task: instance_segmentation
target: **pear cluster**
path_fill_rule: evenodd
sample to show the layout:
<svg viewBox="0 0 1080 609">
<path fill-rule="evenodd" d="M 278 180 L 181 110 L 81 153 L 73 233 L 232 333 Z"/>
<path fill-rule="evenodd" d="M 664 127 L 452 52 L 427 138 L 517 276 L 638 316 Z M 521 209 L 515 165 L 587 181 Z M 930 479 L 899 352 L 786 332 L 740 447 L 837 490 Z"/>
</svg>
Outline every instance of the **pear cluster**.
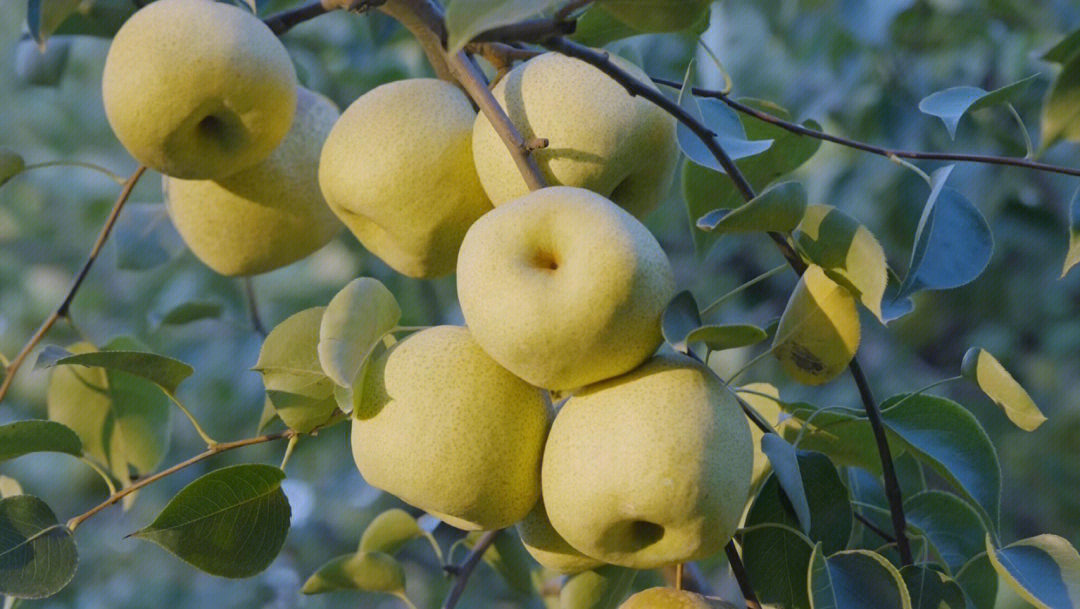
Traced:
<svg viewBox="0 0 1080 609">
<path fill-rule="evenodd" d="M 163 173 L 169 214 L 192 251 L 212 269 L 229 276 L 261 273 L 303 258 L 329 241 L 342 223 L 371 254 L 405 276 L 430 279 L 455 273 L 464 326 L 438 326 L 415 332 L 373 356 L 354 388 L 351 445 L 355 462 L 367 482 L 464 530 L 488 530 L 517 525 L 527 549 L 541 564 L 566 574 L 609 563 L 643 570 L 703 558 L 719 552 L 733 532 L 749 493 L 753 453 L 749 427 L 733 397 L 710 370 L 694 359 L 661 349 L 661 315 L 676 290 L 673 271 L 663 248 L 641 221 L 669 191 L 679 154 L 674 119 L 581 61 L 547 53 L 517 65 L 492 91 L 523 136 L 548 140 L 533 156 L 550 186 L 530 193 L 501 138 L 458 87 L 438 79 L 408 79 L 375 87 L 339 113 L 330 101 L 298 86 L 288 54 L 264 24 L 236 7 L 207 0 L 159 0 L 138 12 L 117 35 L 105 65 L 104 96 L 107 115 L 120 141 L 140 162 Z M 638 67 L 616 58 L 623 69 L 645 78 Z"/>
</svg>

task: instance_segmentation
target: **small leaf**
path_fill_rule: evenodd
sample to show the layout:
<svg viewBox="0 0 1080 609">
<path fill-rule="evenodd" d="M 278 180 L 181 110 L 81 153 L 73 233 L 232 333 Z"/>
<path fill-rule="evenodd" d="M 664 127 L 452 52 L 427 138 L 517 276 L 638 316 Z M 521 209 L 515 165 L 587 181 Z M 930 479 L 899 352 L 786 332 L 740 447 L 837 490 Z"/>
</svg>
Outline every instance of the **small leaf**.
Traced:
<svg viewBox="0 0 1080 609">
<path fill-rule="evenodd" d="M 953 573 L 957 572 L 974 556 L 983 551 L 983 541 L 984 527 L 977 512 L 967 503 L 954 495 L 938 490 L 927 490 L 908 497 L 904 503 L 904 511 L 908 522 L 917 527 L 926 535 L 948 567 Z"/>
<path fill-rule="evenodd" d="M 715 210 L 698 219 L 697 228 L 704 231 L 714 231 L 719 233 L 736 232 L 761 232 L 772 231 L 787 233 L 795 229 L 799 224 L 807 207 L 806 193 L 801 184 L 794 182 L 784 182 L 768 189 L 746 204 L 733 210 Z"/>
<path fill-rule="evenodd" d="M 39 45 L 44 45 L 51 34 L 56 31 L 60 24 L 78 9 L 81 0 L 27 0 L 27 24 L 30 34 Z"/>
<path fill-rule="evenodd" d="M 940 118 L 953 138 L 959 121 L 965 113 L 986 108 L 1001 103 L 1007 102 L 1017 94 L 1027 88 L 1039 74 L 1035 74 L 990 92 L 978 87 L 968 86 L 959 86 L 936 92 L 922 99 L 919 104 L 919 111 Z"/>
<path fill-rule="evenodd" d="M 991 354 L 982 349 L 972 348 L 964 356 L 962 366 L 962 375 L 976 383 L 986 396 L 1001 408 L 1009 419 L 1018 427 L 1026 431 L 1033 431 L 1047 420 L 1030 396 L 1023 388 Z"/>
<path fill-rule="evenodd" d="M 1042 59 L 1049 62 L 1060 64 L 1066 63 L 1068 61 L 1080 51 L 1080 28 L 1069 34 L 1049 50 L 1043 54 Z"/>
<path fill-rule="evenodd" d="M 575 31 L 569 38 L 581 44 L 592 47 L 603 47 L 614 41 L 638 35 L 642 33 L 617 19 L 609 12 L 594 3 L 582 16 L 577 19 Z"/>
<path fill-rule="evenodd" d="M 78 354 L 73 354 L 59 347 L 50 345 L 43 349 L 37 361 L 37 368 L 45 368 L 64 365 L 74 365 L 88 367 L 99 367 L 122 372 L 150 381 L 169 394 L 174 394 L 179 384 L 193 373 L 194 369 L 184 362 L 165 356 L 153 353 L 139 351 L 117 350 L 94 351 Z"/>
<path fill-rule="evenodd" d="M 36 497 L 28 495 L 17 495 L 0 499 L 0 595 L 18 598 L 35 599 L 53 595 L 65 587 L 73 577 L 78 563 L 77 550 L 70 530 L 59 523 L 55 515 L 46 503 Z"/>
<path fill-rule="evenodd" d="M 665 340 L 677 351 L 686 352 L 688 345 L 688 336 L 701 325 L 700 313 L 693 295 L 688 291 L 682 291 L 675 296 L 665 309 L 662 318 L 662 330 Z"/>
<path fill-rule="evenodd" d="M 313 307 L 294 314 L 277 325 L 264 340 L 255 369 L 261 373 L 268 397 L 283 422 L 292 429 L 305 433 L 328 422 L 339 410 L 334 395 L 334 383 L 324 375 L 318 355 L 319 328 L 324 316 L 325 307 Z"/>
<path fill-rule="evenodd" d="M 204 475 L 183 488 L 166 506 L 153 522 L 133 535 L 153 542 L 199 569 L 211 574 L 231 578 L 249 577 L 267 568 L 281 549 L 290 524 L 290 505 L 280 486 L 285 474 L 276 467 L 258 464 L 245 464 L 223 468 Z"/>
<path fill-rule="evenodd" d="M 879 319 L 883 318 L 881 305 L 888 279 L 887 264 L 883 249 L 871 232 L 852 217 L 831 206 L 811 205 L 806 208 L 805 215 L 793 234 L 796 247 L 801 255 L 822 268 L 828 277 L 848 289 L 870 311 Z"/>
<path fill-rule="evenodd" d="M 156 326 L 177 326 L 203 320 L 219 318 L 223 312 L 223 306 L 218 302 L 190 301 L 178 305 L 152 320 Z"/>
<path fill-rule="evenodd" d="M 1041 124 L 1041 149 L 1045 150 L 1062 138 L 1075 143 L 1080 141 L 1080 93 L 1080 55 L 1074 54 L 1066 62 L 1052 85 L 1043 105 Z"/>
<path fill-rule="evenodd" d="M 1 186 L 24 169 L 26 164 L 22 156 L 7 147 L 0 147 L 0 184 Z"/>
<path fill-rule="evenodd" d="M 390 555 L 380 552 L 361 552 L 340 556 L 330 560 L 317 570 L 303 585 L 302 592 L 309 595 L 342 590 L 355 590 L 400 596 L 405 592 L 405 573 L 400 563 Z"/>
<path fill-rule="evenodd" d="M 406 511 L 399 508 L 393 508 L 378 515 L 366 528 L 362 535 L 359 545 L 360 552 L 381 552 L 389 555 L 393 555 L 408 542 L 423 536 L 424 532 L 419 526 L 416 519 Z"/>
<path fill-rule="evenodd" d="M 757 155 L 766 151 L 773 145 L 773 140 L 748 140 L 743 126 L 734 110 L 719 100 L 711 98 L 699 98 L 689 93 L 689 88 L 685 83 L 680 93 L 679 104 L 682 109 L 713 132 L 713 140 L 732 160 L 736 160 Z M 680 149 L 694 163 L 724 174 L 722 166 L 704 142 L 688 127 L 680 121 L 677 128 L 677 137 Z"/>
<path fill-rule="evenodd" d="M 900 572 L 881 555 L 866 550 L 853 550 L 837 552 L 826 558 L 819 543 L 814 549 L 808 572 L 810 605 L 814 609 L 912 609 L 911 599 Z"/>
<path fill-rule="evenodd" d="M 1068 249 L 1063 266 L 1061 277 L 1065 276 L 1073 266 L 1080 262 L 1080 188 L 1078 188 L 1069 204 L 1068 220 L 1069 242 Z"/>
<path fill-rule="evenodd" d="M 1080 555 L 1068 541 L 1058 536 L 1046 534 L 1018 541 L 999 549 L 994 547 L 991 536 L 987 534 L 985 540 L 987 554 L 994 569 L 1005 582 L 1024 599 L 1039 609 L 1074 609 L 1080 602 Z"/>
<path fill-rule="evenodd" d="M 965 564 L 956 575 L 956 580 L 963 589 L 968 600 L 968 609 L 995 609 L 997 604 L 999 578 L 985 551 L 981 552 Z M 981 546 L 985 547 L 984 541 Z"/>
<path fill-rule="evenodd" d="M 966 609 L 965 595 L 959 584 L 943 573 L 927 567 L 910 565 L 902 568 L 900 572 L 911 599 L 911 609 Z"/>
<path fill-rule="evenodd" d="M 809 534 L 811 529 L 811 514 L 799 466 L 796 449 L 792 445 L 776 434 L 769 433 L 762 436 L 761 443 L 762 452 L 768 457 L 773 473 L 790 504 L 804 533 Z"/>
<path fill-rule="evenodd" d="M 908 273 L 898 291 L 897 298 L 903 298 L 921 289 L 948 289 L 965 285 L 978 277 L 987 266 L 993 251 L 993 237 L 988 223 L 979 210 L 959 192 L 943 185 L 953 166 L 949 166 L 934 172 L 933 187 L 917 227 Z"/>
<path fill-rule="evenodd" d="M 129 203 L 117 220 L 113 230 L 113 238 L 116 265 L 119 269 L 136 271 L 149 269 L 167 263 L 183 251 L 185 247 L 178 233 L 168 217 L 165 204 Z"/>
<path fill-rule="evenodd" d="M 384 335 L 395 327 L 401 318 L 401 310 L 392 293 L 378 280 L 364 277 L 353 280 L 334 296 L 323 313 L 320 324 L 317 351 L 322 370 L 340 387 L 350 387 L 367 358 Z"/>
<path fill-rule="evenodd" d="M 82 444 L 76 433 L 69 428 L 57 422 L 44 420 L 26 420 L 0 425 L 0 462 L 34 452 L 58 452 L 78 456 L 82 455 Z"/>
<path fill-rule="evenodd" d="M 974 502 L 983 517 L 985 526 L 993 530 L 997 527 L 1001 490 L 1001 472 L 996 452 L 986 432 L 971 413 L 955 402 L 944 398 L 922 394 L 908 397 L 903 394 L 888 399 L 881 405 L 883 421 L 887 429 L 911 452 Z"/>
<path fill-rule="evenodd" d="M 636 570 L 611 565 L 607 565 L 596 569 L 580 573 L 569 578 L 563 586 L 559 596 L 559 609 L 615 609 L 630 591 L 634 579 L 637 574 Z"/>
<path fill-rule="evenodd" d="M 460 50 L 475 37 L 483 32 L 494 28 L 519 22 L 534 17 L 563 4 L 563 0 L 454 0 L 446 10 L 447 46 L 449 52 L 454 53 Z"/>
<path fill-rule="evenodd" d="M 691 331 L 686 337 L 687 345 L 699 342 L 703 343 L 712 351 L 719 351 L 743 347 L 759 343 L 768 337 L 767 333 L 759 327 L 747 324 L 729 324 L 725 325 L 715 325 L 701 326 Z"/>
</svg>

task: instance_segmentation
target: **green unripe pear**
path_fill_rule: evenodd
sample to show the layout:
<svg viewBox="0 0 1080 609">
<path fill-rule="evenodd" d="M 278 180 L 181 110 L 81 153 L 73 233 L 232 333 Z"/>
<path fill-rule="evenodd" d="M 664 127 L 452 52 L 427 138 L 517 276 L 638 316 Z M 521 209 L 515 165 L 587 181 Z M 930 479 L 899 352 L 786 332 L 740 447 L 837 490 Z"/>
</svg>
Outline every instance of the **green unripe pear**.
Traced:
<svg viewBox="0 0 1080 609">
<path fill-rule="evenodd" d="M 108 121 L 123 146 L 140 162 L 167 175 L 188 179 L 210 179 L 224 177 L 265 159 L 284 137 L 292 122 L 296 101 L 297 78 L 290 57 L 282 44 L 257 17 L 233 5 L 206 0 L 158 0 L 137 11 L 118 31 L 110 46 L 103 73 L 103 100 Z"/>
<path fill-rule="evenodd" d="M 548 516 L 555 530 L 575 549 L 598 560 L 635 569 L 650 569 L 705 558 L 719 552 L 734 532 L 750 491 L 753 452 L 747 420 L 731 394 L 703 364 L 682 355 L 658 355 L 628 374 L 587 387 L 570 398 L 557 415 L 545 447 L 542 476 L 542 491 Z"/>
<path fill-rule="evenodd" d="M 826 276 L 822 268 L 812 264 L 804 273 L 789 299 L 776 331 L 772 352 L 787 374 L 800 383 L 811 385 L 824 384 L 839 375 L 850 363 L 858 347 L 860 339 L 860 325 L 855 298 L 849 291 Z"/>
<path fill-rule="evenodd" d="M 675 288 L 670 263 L 658 242 L 641 222 L 603 197 L 581 188 L 552 187 L 539 190 L 490 212 L 475 223 L 466 236 L 459 255 L 457 286 L 463 315 L 478 343 L 501 365 L 532 384 L 554 390 L 576 388 L 627 372 L 648 358 L 661 343 L 660 317 Z"/>
<path fill-rule="evenodd" d="M 409 335 L 371 363 L 365 379 L 362 399 L 354 412 L 351 441 L 354 460 L 367 483 L 384 490 L 458 528 L 473 530 L 504 528 L 523 519 L 539 498 L 541 455 L 551 416 L 549 405 L 541 391 L 518 379 L 487 356 L 463 327 L 439 326 Z"/>
<path fill-rule="evenodd" d="M 624 88 L 598 69 L 578 60 L 549 52 L 514 67 L 494 88 L 493 93 L 526 139 L 546 138 L 549 146 L 533 151 L 533 156 L 550 184 L 585 188 L 610 199 L 637 217 L 643 217 L 665 198 L 671 184 L 679 155 L 675 120 L 649 101 L 628 94 Z M 473 132 L 473 152 L 477 171 L 486 192 L 496 207 L 525 195 L 529 190 L 505 145 L 485 116 L 479 114 Z M 646 84 L 651 81 L 638 67 L 621 58 L 611 57 L 617 64 Z"/>
<path fill-rule="evenodd" d="M 317 180 L 319 158 L 323 142 L 339 114 L 334 104 L 321 95 L 301 88 L 293 125 L 282 142 L 266 159 L 252 167 L 218 180 L 185 180 L 166 177 L 164 185 L 169 214 L 178 231 L 192 252 L 209 267 L 222 275 L 248 275 L 266 272 L 292 263 L 306 257 L 330 241 L 342 226 L 323 199 Z"/>
<path fill-rule="evenodd" d="M 603 562 L 586 556 L 573 548 L 553 528 L 548 517 L 541 497 L 533 509 L 517 526 L 522 543 L 531 556 L 544 567 L 565 574 L 573 574 L 603 566 Z"/>
<path fill-rule="evenodd" d="M 620 605 L 618 609 L 714 609 L 731 606 L 719 601 L 712 601 L 696 593 L 668 588 L 657 587 L 638 592 L 630 597 Z"/>
<path fill-rule="evenodd" d="M 420 278 L 438 277 L 453 272 L 461 242 L 470 225 L 492 207 L 472 166 L 471 131 L 476 113 L 460 88 L 436 79 L 408 79 L 377 86 L 351 104 L 334 127 L 323 148 L 319 172 L 320 184 L 328 204 L 367 249 L 403 275 Z"/>
<path fill-rule="evenodd" d="M 639 31 L 646 32 L 667 32 L 683 30 L 697 23 L 708 10 L 711 0 L 601 0 L 598 5 L 620 21 Z"/>
</svg>

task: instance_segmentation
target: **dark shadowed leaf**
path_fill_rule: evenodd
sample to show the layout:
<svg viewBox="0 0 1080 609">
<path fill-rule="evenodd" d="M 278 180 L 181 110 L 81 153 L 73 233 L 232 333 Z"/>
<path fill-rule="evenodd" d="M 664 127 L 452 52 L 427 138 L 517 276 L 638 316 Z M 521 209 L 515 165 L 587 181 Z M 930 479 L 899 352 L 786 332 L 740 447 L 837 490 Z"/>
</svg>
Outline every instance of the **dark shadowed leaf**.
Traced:
<svg viewBox="0 0 1080 609">
<path fill-rule="evenodd" d="M 773 140 L 752 140 L 748 139 L 742 123 L 735 111 L 719 100 L 711 98 L 699 98 L 693 95 L 684 87 L 680 94 L 679 103 L 683 110 L 710 129 L 715 134 L 713 140 L 732 160 L 736 160 L 761 154 L 772 146 Z M 684 154 L 693 162 L 717 172 L 724 173 L 723 168 L 705 143 L 688 127 L 680 121 L 677 128 L 677 136 L 679 145 Z"/>
<path fill-rule="evenodd" d="M 1001 579 L 1024 599 L 1039 609 L 1073 609 L 1080 604 L 1080 555 L 1068 541 L 1058 536 L 1046 534 L 1018 541 L 1003 548 L 995 548 L 988 533 L 986 537 L 986 550 L 991 563 Z"/>
<path fill-rule="evenodd" d="M 355 554 L 343 555 L 330 560 L 317 570 L 304 584 L 302 590 L 303 594 L 316 594 L 344 590 L 353 590 L 403 596 L 405 589 L 405 573 L 400 563 L 390 555 L 380 552 L 368 552 L 360 551 Z"/>
<path fill-rule="evenodd" d="M 813 609 L 911 609 L 911 601 L 900 572 L 882 556 L 873 552 L 862 550 L 841 551 L 826 557 L 820 542 L 814 549 L 808 570 L 810 605 Z"/>
<path fill-rule="evenodd" d="M 36 497 L 28 495 L 16 495 L 0 499 L 0 594 L 12 597 L 34 599 L 53 595 L 66 586 L 76 571 L 78 560 L 76 547 L 70 530 L 59 523 L 55 515 L 46 503 Z"/>
<path fill-rule="evenodd" d="M 700 313 L 693 295 L 688 291 L 682 291 L 675 296 L 665 309 L 662 318 L 662 329 L 665 340 L 677 351 L 685 352 L 687 348 L 687 340 L 689 335 L 701 325 Z"/>
<path fill-rule="evenodd" d="M 611 42 L 643 33 L 620 21 L 600 6 L 593 4 L 577 21 L 575 32 L 569 37 L 573 40 L 590 47 L 602 47 Z"/>
<path fill-rule="evenodd" d="M 1 186 L 24 169 L 26 164 L 22 156 L 9 148 L 0 146 L 0 186 Z"/>
<path fill-rule="evenodd" d="M 1010 420 L 1018 427 L 1026 431 L 1033 431 L 1047 420 L 1030 396 L 1002 365 L 988 352 L 982 349 L 972 348 L 964 356 L 962 366 L 962 375 L 976 383 L 986 396 L 999 406 Z"/>
<path fill-rule="evenodd" d="M 27 25 L 31 35 L 40 43 L 44 43 L 53 33 L 105 37 L 113 36 L 127 18 L 135 12 L 137 5 L 129 0 L 27 0 Z"/>
<path fill-rule="evenodd" d="M 153 522 L 132 535 L 154 542 L 195 567 L 214 575 L 232 578 L 248 577 L 265 569 L 277 555 L 284 541 L 290 522 L 290 505 L 280 485 L 285 476 L 279 468 L 258 464 L 243 464 L 219 469 L 197 479 L 180 491 L 166 506 Z"/>
<path fill-rule="evenodd" d="M 1042 55 L 1042 59 L 1049 62 L 1060 64 L 1065 63 L 1080 51 L 1080 29 L 1072 32 Z"/>
<path fill-rule="evenodd" d="M 151 321 L 157 326 L 177 326 L 208 319 L 215 319 L 221 316 L 224 308 L 219 302 L 191 301 L 177 305 L 159 316 L 155 316 Z"/>
<path fill-rule="evenodd" d="M 999 582 L 998 576 L 986 553 L 981 552 L 965 564 L 956 574 L 956 580 L 964 590 L 968 602 L 967 605 L 968 609 L 995 609 Z"/>
<path fill-rule="evenodd" d="M 804 533 L 810 534 L 812 518 L 800 469 L 796 449 L 777 434 L 767 433 L 762 436 L 761 445 L 762 452 L 767 456 L 774 475 L 785 495 Z"/>
<path fill-rule="evenodd" d="M 543 12 L 563 4 L 565 0 L 453 0 L 447 9 L 445 18 L 447 31 L 447 46 L 450 52 L 457 52 L 476 36 L 484 31 L 539 16 Z"/>
<path fill-rule="evenodd" d="M 1068 206 L 1068 223 L 1069 241 L 1068 250 L 1065 259 L 1061 276 L 1064 277 L 1069 271 L 1074 266 L 1080 261 L 1080 189 L 1076 190 Z"/>
<path fill-rule="evenodd" d="M 624 598 L 628 595 L 637 571 L 612 565 L 608 565 L 594 570 L 582 572 L 569 578 L 562 588 L 559 597 L 559 609 L 615 609 Z"/>
<path fill-rule="evenodd" d="M 992 91 L 987 91 L 979 87 L 961 86 L 950 88 L 930 94 L 919 102 L 920 111 L 940 118 L 948 130 L 951 137 L 954 137 L 958 123 L 964 114 L 986 108 L 997 104 L 1009 102 L 1019 93 L 1025 90 L 1039 74 L 1035 74 Z"/>
<path fill-rule="evenodd" d="M 1080 83 L 1080 55 L 1074 54 L 1063 64 L 1062 69 L 1052 85 L 1043 106 L 1041 124 L 1041 148 L 1043 151 L 1061 139 L 1073 142 L 1080 141 Z"/>
<path fill-rule="evenodd" d="M 905 515 L 909 523 L 919 528 L 929 539 L 952 573 L 956 573 L 974 556 L 984 550 L 984 527 L 978 514 L 968 503 L 952 494 L 937 490 L 927 490 L 908 497 L 904 504 Z"/>
<path fill-rule="evenodd" d="M 759 232 L 774 231 L 785 233 L 793 231 L 802 219 L 807 206 L 806 193 L 802 185 L 796 182 L 785 182 L 771 187 L 743 206 L 730 210 L 714 210 L 698 219 L 696 227 L 703 231 L 728 232 Z"/>
<path fill-rule="evenodd" d="M 82 444 L 76 433 L 65 425 L 53 421 L 41 420 L 26 420 L 0 425 L 0 462 L 34 452 L 58 452 L 78 456 L 82 455 Z"/>
<path fill-rule="evenodd" d="M 943 573 L 927 567 L 919 566 L 907 566 L 902 568 L 900 572 L 911 598 L 911 609 L 965 609 L 966 605 L 965 595 L 960 585 Z"/>
</svg>

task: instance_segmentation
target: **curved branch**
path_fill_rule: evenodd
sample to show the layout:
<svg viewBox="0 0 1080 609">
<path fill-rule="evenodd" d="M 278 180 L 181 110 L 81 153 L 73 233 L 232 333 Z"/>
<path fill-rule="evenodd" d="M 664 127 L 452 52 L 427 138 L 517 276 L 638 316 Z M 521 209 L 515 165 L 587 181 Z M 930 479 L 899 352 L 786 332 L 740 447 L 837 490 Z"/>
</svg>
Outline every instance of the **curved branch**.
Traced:
<svg viewBox="0 0 1080 609">
<path fill-rule="evenodd" d="M 694 95 L 718 99 L 737 111 L 796 134 L 814 138 L 888 158 L 893 157 L 921 160 L 952 162 L 968 162 L 984 164 L 1013 166 L 1045 172 L 1076 176 L 1080 176 L 1080 169 L 1065 167 L 1034 161 L 1024 158 L 958 153 L 929 152 L 893 149 L 862 142 L 813 129 L 780 118 L 737 101 L 721 91 L 699 88 L 694 87 L 692 91 Z M 653 82 L 681 90 L 682 84 L 674 81 L 653 77 Z"/>
<path fill-rule="evenodd" d="M 486 532 L 478 541 L 464 561 L 453 570 L 457 578 L 453 587 L 442 605 L 442 609 L 455 609 L 467 585 L 469 579 L 475 568 L 482 558 L 484 554 L 493 543 L 500 530 Z"/>
<path fill-rule="evenodd" d="M 135 185 L 148 168 L 140 165 L 126 181 L 83 265 L 74 277 L 71 285 L 63 301 L 44 321 L 15 357 L 5 371 L 4 377 L 0 385 L 0 402 L 4 399 L 13 381 L 14 376 L 30 353 L 59 319 L 68 316 L 70 305 L 101 251 L 112 230 L 121 211 L 130 197 Z"/>
<path fill-rule="evenodd" d="M 272 15 L 263 20 L 275 35 L 281 36 L 297 25 L 336 9 L 329 1 L 325 2 L 318 0 L 307 4 Z"/>
</svg>

